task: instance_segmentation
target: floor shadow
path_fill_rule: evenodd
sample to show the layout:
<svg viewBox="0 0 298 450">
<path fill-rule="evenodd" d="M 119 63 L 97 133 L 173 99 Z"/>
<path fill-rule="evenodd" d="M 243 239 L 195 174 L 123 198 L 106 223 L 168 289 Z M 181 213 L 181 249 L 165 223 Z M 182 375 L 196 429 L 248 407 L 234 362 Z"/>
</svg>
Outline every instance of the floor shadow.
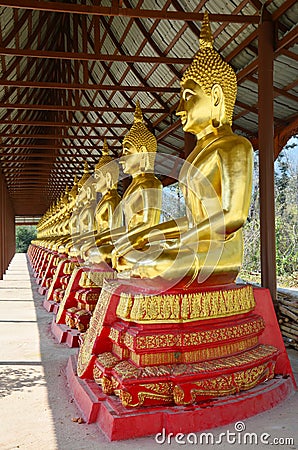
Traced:
<svg viewBox="0 0 298 450">
<path fill-rule="evenodd" d="M 65 374 L 65 370 L 68 359 L 70 355 L 76 353 L 78 349 L 70 349 L 65 345 L 56 343 L 50 331 L 50 325 L 53 318 L 53 315 L 45 310 L 42 305 L 44 298 L 38 292 L 38 286 L 35 282 L 30 264 L 27 259 L 27 264 L 30 275 L 33 296 L 40 338 L 41 362 L 44 372 L 44 379 L 47 387 L 48 399 L 52 414 L 56 437 L 57 445 L 56 449 L 48 448 L 47 450 L 95 450 L 127 449 L 144 450 L 161 447 L 155 443 L 154 436 L 119 442 L 110 442 L 103 436 L 95 425 L 79 424 L 71 420 L 79 414 L 70 395 Z M 270 417 L 270 412 L 263 413 L 263 417 L 269 417 L 269 419 L 252 418 L 247 420 L 249 424 L 255 424 L 256 431 L 262 432 L 264 426 L 270 427 L 267 422 L 273 423 L 286 421 L 282 414 L 288 415 L 288 411 L 295 408 L 298 400 L 291 399 L 286 410 L 282 406 L 274 408 Z M 11 387 L 17 389 L 27 385 L 26 372 L 20 375 L 22 378 L 19 384 L 13 378 Z M 165 447 L 175 449 L 175 450 L 182 447 L 178 445 L 165 445 Z M 38 383 L 42 381 L 37 376 L 34 382 Z M 290 358 L 296 358 L 298 354 L 296 351 Z M 31 376 L 36 377 L 32 368 Z M 297 377 L 297 364 L 294 371 Z M 200 448 L 208 448 L 204 446 Z"/>
<path fill-rule="evenodd" d="M 27 256 L 27 265 L 30 275 L 30 279 L 34 304 L 35 308 L 40 341 L 41 363 L 44 373 L 44 381 L 47 387 L 48 399 L 55 431 L 58 450 L 80 450 L 84 448 L 91 450 L 99 449 L 99 444 L 101 449 L 106 448 L 105 444 L 111 447 L 107 439 L 102 435 L 99 443 L 99 431 L 95 425 L 81 424 L 72 421 L 73 418 L 78 417 L 79 413 L 76 407 L 68 389 L 65 371 L 67 362 L 70 355 L 78 352 L 78 349 L 72 349 L 63 344 L 58 344 L 55 340 L 50 329 L 53 318 L 53 314 L 46 311 L 43 306 L 44 296 L 40 295 L 38 291 L 39 285 L 36 284 L 31 267 Z M 88 443 L 85 441 L 88 437 Z M 34 375 L 32 372 L 33 378 L 34 382 Z"/>
<path fill-rule="evenodd" d="M 45 383 L 44 377 L 40 370 L 30 367 L 26 368 L 22 367 L 11 368 L 11 362 L 8 362 L 9 366 L 0 366 L 0 398 L 6 397 L 16 391 L 21 391 L 27 388 L 31 388 L 37 385 L 44 385 Z M 32 365 L 31 361 L 29 365 Z"/>
</svg>

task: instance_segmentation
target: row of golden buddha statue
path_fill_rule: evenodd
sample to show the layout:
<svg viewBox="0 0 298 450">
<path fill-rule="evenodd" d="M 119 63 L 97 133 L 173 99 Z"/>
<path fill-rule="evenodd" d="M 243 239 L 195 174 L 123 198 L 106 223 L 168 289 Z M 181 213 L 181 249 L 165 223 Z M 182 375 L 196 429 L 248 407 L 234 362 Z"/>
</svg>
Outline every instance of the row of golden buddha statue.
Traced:
<svg viewBox="0 0 298 450">
<path fill-rule="evenodd" d="M 58 303 L 56 323 L 85 331 L 81 339 L 77 370 L 80 377 L 95 379 L 107 395 L 117 394 L 124 406 L 171 404 L 182 405 L 250 389 L 262 381 L 272 378 L 278 351 L 272 346 L 258 344 L 258 338 L 264 330 L 264 319 L 253 313 L 255 302 L 252 286 L 235 284 L 243 259 L 243 240 L 242 229 L 248 214 L 252 184 L 252 147 L 247 139 L 232 132 L 231 124 L 237 89 L 236 74 L 214 49 L 208 16 L 204 17 L 200 39 L 200 49 L 181 79 L 181 98 L 177 111 L 184 131 L 196 134 L 197 144 L 182 166 L 179 181 L 187 209 L 187 216 L 160 223 L 162 203 L 162 184 L 154 173 L 154 163 L 157 147 L 157 140 L 144 124 L 141 109 L 137 102 L 133 125 L 123 140 L 123 153 L 119 161 L 124 172 L 133 178 L 121 199 L 117 191 L 120 168 L 104 143 L 101 156 L 92 176 L 86 164 L 83 176 L 45 214 L 38 225 L 38 240 L 32 243 L 29 253 L 37 277 L 47 292 L 48 301 Z"/>
</svg>

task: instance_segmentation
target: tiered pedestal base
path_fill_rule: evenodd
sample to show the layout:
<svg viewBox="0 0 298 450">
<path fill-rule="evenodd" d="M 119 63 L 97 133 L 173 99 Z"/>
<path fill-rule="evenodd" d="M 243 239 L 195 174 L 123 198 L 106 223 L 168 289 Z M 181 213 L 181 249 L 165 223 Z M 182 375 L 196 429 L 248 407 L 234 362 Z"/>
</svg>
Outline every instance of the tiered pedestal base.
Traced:
<svg viewBox="0 0 298 450">
<path fill-rule="evenodd" d="M 69 386 L 78 407 L 87 423 L 97 423 L 100 429 L 111 441 L 128 439 L 152 435 L 163 432 L 166 436 L 170 434 L 198 432 L 226 425 L 255 415 L 270 409 L 290 397 L 294 390 L 294 386 L 291 377 L 284 377 L 280 376 L 260 384 L 251 390 L 207 401 L 198 405 L 184 406 L 157 406 L 134 408 L 124 408 L 117 397 L 104 394 L 99 386 L 93 381 L 80 379 L 76 374 L 77 361 L 76 356 L 71 356 L 68 361 L 66 373 Z"/>
<path fill-rule="evenodd" d="M 70 259 L 66 258 L 64 255 L 60 255 L 60 261 L 57 265 L 53 274 L 52 273 L 53 277 L 47 293 L 47 299 L 50 300 L 55 300 L 54 298 L 54 294 L 56 290 L 58 290 L 62 288 L 62 282 L 64 277 L 69 278 L 71 274 L 75 268 L 77 261 Z"/>
<path fill-rule="evenodd" d="M 101 285 L 105 277 L 114 277 L 114 272 L 111 271 L 107 272 L 100 270 L 87 269 L 83 267 L 76 267 L 71 276 L 62 301 L 59 303 L 49 300 L 45 300 L 43 304 L 48 311 L 54 312 L 56 316 L 53 320 L 51 327 L 51 331 L 58 343 L 65 343 L 70 347 L 79 347 L 79 337 L 88 327 L 89 321 L 100 294 L 101 288 L 100 286 L 95 286 L 83 288 L 80 284 L 80 280 L 84 275 L 88 276 L 91 271 L 93 278 L 98 274 L 97 279 L 100 285 Z"/>
<path fill-rule="evenodd" d="M 69 383 L 76 401 L 88 421 L 96 415 L 97 422 L 110 439 L 122 439 L 155 433 L 166 427 L 166 432 L 193 432 L 229 423 L 258 413 L 274 406 L 290 394 L 295 383 L 274 311 L 269 291 L 265 289 L 254 289 L 250 286 L 236 285 L 206 288 L 194 288 L 187 291 L 173 290 L 157 294 L 140 284 L 115 280 L 104 283 L 103 288 L 88 330 L 84 335 L 78 358 L 77 371 L 80 378 L 95 381 L 97 386 L 91 397 L 96 399 L 95 404 L 86 393 L 95 384 L 78 380 L 72 361 L 68 367 Z"/>
<path fill-rule="evenodd" d="M 48 289 L 49 288 L 40 286 L 38 290 L 39 294 L 43 296 L 47 294 Z"/>
<path fill-rule="evenodd" d="M 80 331 L 84 332 L 88 327 L 91 314 L 94 310 L 98 300 L 101 291 L 101 287 L 104 280 L 114 278 L 115 272 L 111 270 L 104 270 L 101 268 L 78 267 L 73 271 L 63 297 L 59 305 L 56 320 L 58 324 L 65 324 L 72 327 L 75 325 Z"/>
<path fill-rule="evenodd" d="M 58 264 L 62 256 L 57 253 L 59 252 L 53 251 L 51 255 L 48 263 L 42 280 L 39 287 L 38 291 L 41 295 L 45 295 L 47 293 L 48 289 L 50 286 Z"/>
<path fill-rule="evenodd" d="M 43 306 L 47 312 L 54 312 L 55 310 L 56 304 L 57 306 L 56 302 L 50 300 L 44 299 L 43 304 Z"/>
<path fill-rule="evenodd" d="M 54 316 L 51 325 L 51 331 L 56 340 L 59 344 L 65 343 L 68 347 L 73 348 L 79 347 L 79 341 L 81 333 L 77 330 L 69 328 L 67 325 L 63 324 L 57 324 L 55 320 Z"/>
</svg>

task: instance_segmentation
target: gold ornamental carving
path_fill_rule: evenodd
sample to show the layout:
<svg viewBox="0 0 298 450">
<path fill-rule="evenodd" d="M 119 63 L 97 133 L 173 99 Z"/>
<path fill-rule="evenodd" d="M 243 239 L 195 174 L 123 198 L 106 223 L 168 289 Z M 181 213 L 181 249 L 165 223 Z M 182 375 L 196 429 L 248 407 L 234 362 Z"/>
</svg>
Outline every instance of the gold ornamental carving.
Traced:
<svg viewBox="0 0 298 450">
<path fill-rule="evenodd" d="M 177 295 L 168 294 L 152 295 L 135 294 L 133 298 L 131 294 L 121 293 L 120 300 L 117 309 L 117 316 L 122 319 L 128 321 L 133 321 L 137 323 L 180 322 L 189 322 L 199 320 L 205 320 L 226 317 L 233 315 L 248 313 L 254 309 L 255 303 L 252 286 L 246 286 L 234 289 L 202 292 Z"/>
<path fill-rule="evenodd" d="M 185 393 L 183 388 L 183 384 L 174 386 L 173 395 L 174 402 L 178 405 L 184 405 L 198 401 L 200 397 L 217 397 L 235 394 L 241 391 L 250 389 L 254 387 L 259 383 L 261 379 L 271 379 L 273 376 L 273 369 L 269 367 L 267 363 L 251 368 L 227 375 L 222 375 L 214 378 L 201 380 L 193 383 L 194 387 L 190 389 L 191 397 L 191 401 L 185 401 Z"/>
<path fill-rule="evenodd" d="M 102 290 L 100 297 L 100 301 L 97 302 L 95 309 L 90 321 L 89 327 L 85 335 L 83 343 L 79 351 L 77 368 L 77 372 L 79 377 L 83 374 L 92 356 L 93 352 L 93 348 L 100 331 L 103 326 L 104 319 L 106 310 L 107 311 L 112 292 L 106 290 Z"/>
<path fill-rule="evenodd" d="M 102 377 L 102 371 L 96 366 L 94 366 L 93 371 L 93 376 L 94 380 L 97 384 L 101 385 Z"/>
<path fill-rule="evenodd" d="M 237 370 L 237 367 L 241 367 L 245 364 L 253 364 L 262 359 L 271 359 L 276 357 L 278 353 L 277 349 L 272 346 L 260 344 L 254 348 L 237 355 L 223 357 L 212 360 L 193 363 L 163 364 L 138 368 L 131 362 L 127 360 L 122 361 L 115 365 L 113 370 L 122 380 L 131 379 L 149 378 L 153 377 L 168 376 L 172 375 L 175 376 L 185 375 L 202 374 L 207 372 L 222 371 L 229 369 Z"/>
<path fill-rule="evenodd" d="M 60 303 L 56 318 L 56 323 L 60 323 L 59 322 L 63 313 L 65 309 L 66 301 L 67 301 L 71 291 L 74 283 L 77 276 L 77 272 L 81 269 L 79 267 L 75 267 L 74 271 L 72 273 L 69 281 L 65 290 L 63 298 Z"/>
<path fill-rule="evenodd" d="M 105 394 L 110 395 L 112 394 L 114 390 L 112 382 L 107 376 L 103 376 L 102 379 L 101 383 L 102 389 Z"/>
<path fill-rule="evenodd" d="M 201 345 L 245 337 L 256 334 L 260 334 L 265 329 L 265 324 L 262 317 L 257 317 L 247 322 L 227 327 L 223 327 L 211 330 L 206 330 L 191 332 L 178 332 L 180 334 L 170 333 L 140 336 L 135 337 L 128 332 L 125 333 L 121 341 L 129 348 L 132 350 L 144 350 L 146 349 L 178 347 L 195 346 Z M 110 332 L 110 338 L 115 342 L 120 343 L 119 336 L 119 331 L 112 328 Z"/>
<path fill-rule="evenodd" d="M 130 359 L 137 365 L 143 366 L 146 365 L 150 366 L 154 365 L 165 364 L 192 363 L 209 360 L 215 358 L 221 358 L 250 349 L 258 344 L 258 340 L 257 336 L 252 338 L 242 340 L 228 344 L 215 347 L 205 348 L 198 350 L 179 352 L 181 351 L 171 352 L 167 351 L 165 352 L 153 353 L 137 354 L 133 352 L 130 353 Z"/>
<path fill-rule="evenodd" d="M 116 275 L 116 273 L 111 271 L 101 271 L 103 272 L 95 271 L 87 271 L 89 272 L 84 271 L 83 273 L 82 271 L 81 277 L 79 283 L 80 287 L 85 288 L 87 288 L 102 287 L 105 280 L 108 279 L 114 279 Z"/>
</svg>

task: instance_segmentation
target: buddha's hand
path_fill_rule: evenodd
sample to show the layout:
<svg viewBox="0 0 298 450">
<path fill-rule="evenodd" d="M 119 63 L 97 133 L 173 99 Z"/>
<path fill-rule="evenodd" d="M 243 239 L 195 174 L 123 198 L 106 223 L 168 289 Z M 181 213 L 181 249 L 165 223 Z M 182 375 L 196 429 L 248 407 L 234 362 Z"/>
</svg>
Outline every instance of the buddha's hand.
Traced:
<svg viewBox="0 0 298 450">
<path fill-rule="evenodd" d="M 130 273 L 131 277 L 146 278 L 154 278 L 160 275 L 160 269 L 156 261 L 148 260 L 144 260 L 139 263 L 137 263 L 131 268 Z"/>
<path fill-rule="evenodd" d="M 112 267 L 120 273 L 129 271 L 133 266 L 133 263 L 131 263 L 123 256 L 119 255 L 114 251 L 113 250 L 111 257 L 111 263 Z"/>
<path fill-rule="evenodd" d="M 180 240 L 178 239 L 171 239 L 173 240 L 168 240 L 160 244 L 163 249 L 168 250 L 175 249 L 180 246 Z"/>
<path fill-rule="evenodd" d="M 115 256 L 115 257 L 122 256 L 126 255 L 127 253 L 134 249 L 140 249 L 144 246 L 143 232 L 138 232 L 140 233 L 135 233 L 134 235 L 130 236 L 125 235 L 117 240 L 114 245 L 115 249 L 113 252 Z"/>
<path fill-rule="evenodd" d="M 112 249 L 111 257 L 111 261 L 112 267 L 116 269 L 117 268 L 118 258 L 119 257 L 118 253 L 116 249 L 114 249 L 113 251 Z"/>
</svg>

